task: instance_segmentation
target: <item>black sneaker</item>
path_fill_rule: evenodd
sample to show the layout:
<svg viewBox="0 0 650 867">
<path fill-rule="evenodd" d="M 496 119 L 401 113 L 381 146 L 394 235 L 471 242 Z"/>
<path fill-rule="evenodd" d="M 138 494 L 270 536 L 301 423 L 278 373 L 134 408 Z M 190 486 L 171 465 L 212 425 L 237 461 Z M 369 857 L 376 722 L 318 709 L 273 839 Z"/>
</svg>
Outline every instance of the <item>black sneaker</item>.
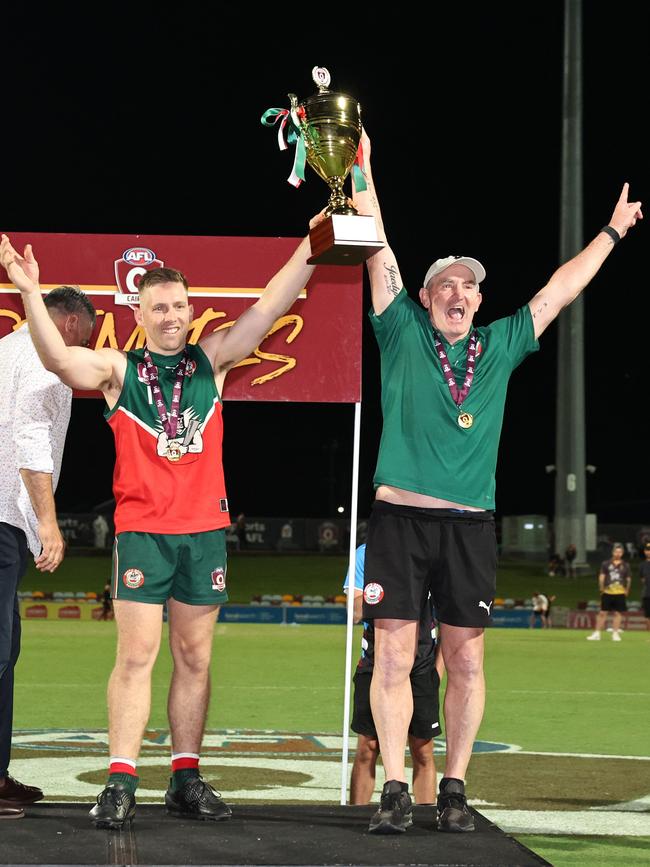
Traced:
<svg viewBox="0 0 650 867">
<path fill-rule="evenodd" d="M 395 834 L 402 833 L 412 825 L 412 802 L 407 790 L 402 789 L 403 784 L 398 781 L 392 780 L 385 783 L 382 792 L 379 809 L 375 812 L 370 821 L 369 828 L 369 833 L 386 834 Z"/>
<path fill-rule="evenodd" d="M 167 811 L 170 815 L 185 818 L 219 821 L 229 819 L 233 813 L 230 808 L 221 798 L 220 793 L 217 792 L 198 775 L 189 779 L 181 789 L 175 791 L 170 787 L 165 794 L 165 803 Z"/>
<path fill-rule="evenodd" d="M 97 797 L 97 804 L 91 809 L 89 814 L 96 828 L 105 828 L 119 831 L 125 823 L 130 823 L 135 815 L 135 796 L 122 783 L 110 783 Z"/>
<path fill-rule="evenodd" d="M 437 800 L 438 820 L 438 830 L 446 832 L 466 832 L 475 831 L 474 818 L 468 807 L 464 791 L 464 785 L 462 781 L 451 778 L 442 782 Z"/>
</svg>

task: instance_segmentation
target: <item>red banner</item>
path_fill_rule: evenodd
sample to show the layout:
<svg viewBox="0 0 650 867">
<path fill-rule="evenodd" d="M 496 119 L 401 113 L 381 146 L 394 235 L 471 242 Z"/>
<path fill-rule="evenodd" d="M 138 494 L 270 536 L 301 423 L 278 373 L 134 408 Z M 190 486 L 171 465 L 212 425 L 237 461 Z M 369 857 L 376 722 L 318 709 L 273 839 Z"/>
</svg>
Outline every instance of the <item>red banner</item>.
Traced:
<svg viewBox="0 0 650 867">
<path fill-rule="evenodd" d="M 136 325 L 129 302 L 137 302 L 137 285 L 142 272 L 163 265 L 181 270 L 188 279 L 194 316 L 188 340 L 194 344 L 203 335 L 232 325 L 239 315 L 258 298 L 271 277 L 285 263 L 299 242 L 295 239 L 190 236 L 9 233 L 13 244 L 21 253 L 25 243 L 31 243 L 40 266 L 40 278 L 44 292 L 61 285 L 78 285 L 88 294 L 97 311 L 98 319 L 91 343 L 94 348 L 139 349 L 144 343 L 144 334 Z M 334 402 L 354 403 L 361 399 L 361 348 L 362 284 L 361 267 L 321 266 L 317 270 L 291 309 L 278 320 L 260 346 L 227 375 L 224 397 L 231 400 Z M 19 326 L 25 318 L 20 296 L 9 282 L 0 282 L 0 338 Z M 9 279 L 3 271 L 0 280 Z"/>
</svg>

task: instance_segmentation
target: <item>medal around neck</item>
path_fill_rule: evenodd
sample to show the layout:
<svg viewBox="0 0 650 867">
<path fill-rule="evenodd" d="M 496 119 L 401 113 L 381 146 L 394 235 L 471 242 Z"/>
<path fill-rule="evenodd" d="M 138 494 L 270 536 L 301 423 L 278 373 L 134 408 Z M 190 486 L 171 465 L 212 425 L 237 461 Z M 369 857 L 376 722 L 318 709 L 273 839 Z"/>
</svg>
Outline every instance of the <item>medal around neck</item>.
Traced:
<svg viewBox="0 0 650 867">
<path fill-rule="evenodd" d="M 471 333 L 468 345 L 465 374 L 463 383 L 460 388 L 456 385 L 455 377 L 445 349 L 437 333 L 434 332 L 434 344 L 439 362 L 452 399 L 459 411 L 457 422 L 462 429 L 470 429 L 473 425 L 474 419 L 472 414 L 461 410 L 462 404 L 468 396 L 474 380 L 478 341 L 478 332 L 475 328 Z"/>
<path fill-rule="evenodd" d="M 359 215 L 342 190 L 349 171 L 354 170 L 355 185 L 360 192 L 366 188 L 363 172 L 363 154 L 360 146 L 361 130 L 360 106 L 356 99 L 346 94 L 329 90 L 331 78 L 328 70 L 322 67 L 313 67 L 312 78 L 318 88 L 317 93 L 301 102 L 295 94 L 289 94 L 291 109 L 271 108 L 262 116 L 262 124 L 272 126 L 279 122 L 278 141 L 282 151 L 295 142 L 296 150 L 293 169 L 288 181 L 297 187 L 304 179 L 305 161 L 329 185 L 331 193 L 326 209 L 326 218 L 309 232 L 312 254 L 308 262 L 314 264 L 356 265 L 364 261 L 385 245 L 378 238 L 374 217 Z"/>
</svg>

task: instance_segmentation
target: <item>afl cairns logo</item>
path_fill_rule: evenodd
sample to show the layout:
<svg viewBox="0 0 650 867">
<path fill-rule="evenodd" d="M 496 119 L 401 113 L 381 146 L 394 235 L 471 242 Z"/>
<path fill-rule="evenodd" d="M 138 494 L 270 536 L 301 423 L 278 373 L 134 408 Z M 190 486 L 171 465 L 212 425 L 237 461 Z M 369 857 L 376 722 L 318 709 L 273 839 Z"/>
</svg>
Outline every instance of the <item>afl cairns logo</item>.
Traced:
<svg viewBox="0 0 650 867">
<path fill-rule="evenodd" d="M 366 585 L 363 593 L 365 604 L 372 605 L 378 604 L 384 598 L 384 592 L 383 587 L 379 584 L 374 582 Z"/>
<path fill-rule="evenodd" d="M 140 587 L 144 584 L 145 579 L 142 571 L 136 568 L 130 568 L 125 571 L 123 575 L 123 581 L 126 587 L 130 589 L 136 589 Z"/>
<path fill-rule="evenodd" d="M 164 262 L 157 258 L 156 254 L 150 249 L 145 247 L 132 247 L 123 252 L 122 256 L 114 262 L 116 285 L 119 291 L 116 297 L 116 303 L 127 304 L 131 306 L 138 304 L 138 285 L 140 277 L 148 271 L 164 266 Z"/>
</svg>

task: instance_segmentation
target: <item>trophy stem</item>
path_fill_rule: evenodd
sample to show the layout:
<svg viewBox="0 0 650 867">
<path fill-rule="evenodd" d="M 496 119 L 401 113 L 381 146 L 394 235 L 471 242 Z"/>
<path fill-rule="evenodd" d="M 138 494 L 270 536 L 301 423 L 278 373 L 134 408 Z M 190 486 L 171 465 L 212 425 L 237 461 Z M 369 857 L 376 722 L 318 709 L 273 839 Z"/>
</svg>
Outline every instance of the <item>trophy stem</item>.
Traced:
<svg viewBox="0 0 650 867">
<path fill-rule="evenodd" d="M 326 179 L 331 189 L 331 193 L 325 213 L 328 217 L 334 214 L 356 215 L 358 212 L 349 202 L 343 190 L 343 186 L 345 177 L 336 176 Z"/>
</svg>

